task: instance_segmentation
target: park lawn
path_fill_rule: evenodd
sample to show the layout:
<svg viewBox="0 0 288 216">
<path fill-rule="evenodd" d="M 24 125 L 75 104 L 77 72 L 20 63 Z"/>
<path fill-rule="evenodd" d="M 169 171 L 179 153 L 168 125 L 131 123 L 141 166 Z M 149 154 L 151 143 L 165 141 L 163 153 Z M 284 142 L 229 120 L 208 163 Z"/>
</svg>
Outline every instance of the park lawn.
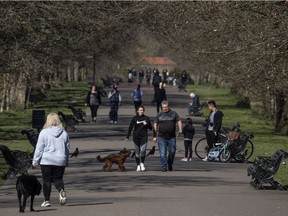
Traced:
<svg viewBox="0 0 288 216">
<path fill-rule="evenodd" d="M 84 106 L 86 97 L 88 90 L 88 86 L 86 82 L 79 82 L 75 83 L 66 83 L 62 86 L 52 88 L 44 93 L 46 97 L 38 103 L 33 104 L 33 107 L 30 109 L 11 111 L 5 111 L 4 113 L 0 113 L 0 144 L 5 145 L 11 150 L 19 150 L 30 153 L 34 150 L 32 146 L 27 139 L 26 135 L 22 135 L 21 132 L 23 129 L 32 127 L 32 110 L 45 110 L 46 115 L 51 112 L 56 112 L 61 111 L 65 114 L 72 114 L 71 110 L 66 107 L 68 103 L 72 103 L 75 107 L 85 110 Z M 0 155 L 0 177 L 6 171 L 8 167 L 6 163 L 1 154 Z M 3 184 L 2 179 L 0 179 L 0 185 Z M 36 131 L 38 129 L 33 129 Z"/>
<path fill-rule="evenodd" d="M 254 145 L 254 152 L 250 160 L 252 161 L 258 156 L 271 156 L 277 151 L 275 150 L 281 149 L 288 152 L 288 136 L 280 136 L 275 133 L 273 122 L 263 120 L 260 115 L 247 108 L 237 108 L 235 105 L 237 101 L 234 95 L 230 92 L 229 88 L 219 88 L 215 86 L 209 85 L 189 85 L 187 91 L 197 93 L 200 97 L 200 101 L 207 101 L 212 99 L 216 101 L 218 108 L 224 113 L 223 122 L 223 127 L 229 127 L 235 122 L 239 123 L 242 132 L 251 132 L 255 135 L 252 141 Z M 288 186 L 288 165 L 281 165 L 275 177 L 276 180 L 280 182 L 284 185 Z M 204 116 L 208 116 L 209 111 L 206 105 L 204 109 Z"/>
<path fill-rule="evenodd" d="M 55 87 L 47 91 L 45 94 L 46 97 L 38 103 L 33 104 L 33 107 L 30 109 L 11 111 L 5 111 L 4 113 L 0 113 L 0 142 L 7 144 L 9 148 L 13 148 L 13 144 L 11 147 L 8 143 L 12 140 L 16 141 L 19 140 L 26 140 L 25 136 L 21 134 L 21 130 L 25 128 L 32 127 L 32 110 L 45 110 L 46 115 L 51 112 L 56 112 L 61 111 L 65 114 L 73 115 L 72 114 L 71 110 L 67 108 L 67 104 L 73 104 L 75 107 L 84 109 L 85 100 L 88 90 L 87 83 L 83 82 L 77 83 L 68 83 L 61 87 Z"/>
</svg>

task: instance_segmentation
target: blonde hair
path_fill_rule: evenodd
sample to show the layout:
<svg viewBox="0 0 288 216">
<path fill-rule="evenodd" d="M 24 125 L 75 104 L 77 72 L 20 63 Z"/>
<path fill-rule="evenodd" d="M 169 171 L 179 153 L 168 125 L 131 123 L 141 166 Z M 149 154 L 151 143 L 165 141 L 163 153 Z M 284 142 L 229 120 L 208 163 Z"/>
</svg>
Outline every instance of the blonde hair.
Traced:
<svg viewBox="0 0 288 216">
<path fill-rule="evenodd" d="M 48 114 L 46 122 L 44 126 L 44 128 L 47 128 L 52 126 L 56 126 L 62 128 L 63 128 L 62 122 L 60 121 L 59 116 L 55 113 L 52 113 Z"/>
</svg>

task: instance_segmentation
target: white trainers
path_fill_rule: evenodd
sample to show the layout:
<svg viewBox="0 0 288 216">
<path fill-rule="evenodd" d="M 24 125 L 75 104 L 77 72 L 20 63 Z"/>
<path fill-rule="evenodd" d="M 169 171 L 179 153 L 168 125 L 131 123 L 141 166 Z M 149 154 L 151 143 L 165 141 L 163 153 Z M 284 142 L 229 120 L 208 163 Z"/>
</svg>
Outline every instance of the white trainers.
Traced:
<svg viewBox="0 0 288 216">
<path fill-rule="evenodd" d="M 182 161 L 188 161 L 188 158 L 185 157 L 180 160 Z"/>
<path fill-rule="evenodd" d="M 66 192 L 62 189 L 59 194 L 59 200 L 61 205 L 65 205 L 67 200 L 66 196 Z"/>
<path fill-rule="evenodd" d="M 192 158 L 188 158 L 188 161 L 192 161 Z"/>
<path fill-rule="evenodd" d="M 140 163 L 140 167 L 141 171 L 145 171 L 145 168 L 144 163 Z"/>
<path fill-rule="evenodd" d="M 141 169 L 140 165 L 137 165 L 136 171 L 138 172 L 142 170 Z"/>
<path fill-rule="evenodd" d="M 206 158 L 202 159 L 202 161 L 208 161 L 208 157 L 204 157 Z"/>
<path fill-rule="evenodd" d="M 49 201 L 44 201 L 41 205 L 41 207 L 50 207 L 51 205 Z"/>
</svg>

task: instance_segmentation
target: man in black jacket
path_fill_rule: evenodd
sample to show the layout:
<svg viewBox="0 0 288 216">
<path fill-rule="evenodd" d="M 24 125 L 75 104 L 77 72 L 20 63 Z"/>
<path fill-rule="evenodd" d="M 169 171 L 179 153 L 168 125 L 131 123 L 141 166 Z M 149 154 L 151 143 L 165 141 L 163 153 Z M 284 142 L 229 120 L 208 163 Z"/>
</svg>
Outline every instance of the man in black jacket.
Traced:
<svg viewBox="0 0 288 216">
<path fill-rule="evenodd" d="M 208 101 L 208 107 L 210 111 L 210 113 L 206 123 L 206 135 L 208 147 L 207 154 L 212 149 L 217 140 L 219 132 L 221 128 L 222 124 L 222 119 L 223 115 L 222 111 L 218 110 L 216 104 L 217 103 L 213 100 L 209 100 L 211 101 Z M 203 161 L 207 161 L 207 157 L 203 159 Z"/>
</svg>

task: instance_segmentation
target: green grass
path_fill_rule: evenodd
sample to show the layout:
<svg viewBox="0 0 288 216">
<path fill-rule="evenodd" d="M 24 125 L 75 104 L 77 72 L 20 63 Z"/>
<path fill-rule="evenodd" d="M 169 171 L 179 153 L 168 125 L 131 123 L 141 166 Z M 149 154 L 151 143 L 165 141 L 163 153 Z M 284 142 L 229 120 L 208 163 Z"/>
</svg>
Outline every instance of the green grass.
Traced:
<svg viewBox="0 0 288 216">
<path fill-rule="evenodd" d="M 273 122 L 263 120 L 260 115 L 254 112 L 249 109 L 241 108 L 237 108 L 235 105 L 237 101 L 234 95 L 231 94 L 229 88 L 218 88 L 214 86 L 208 86 L 192 85 L 188 87 L 189 92 L 194 92 L 200 96 L 200 101 L 206 101 L 212 99 L 216 101 L 218 108 L 224 113 L 223 122 L 223 127 L 229 127 L 235 122 L 239 123 L 241 128 L 241 132 L 251 132 L 255 135 L 252 141 L 254 145 L 254 152 L 252 156 L 251 160 L 255 159 L 258 156 L 270 156 L 274 154 L 276 150 L 281 149 L 288 152 L 288 136 L 280 136 L 275 134 Z M 288 179 L 287 175 L 288 171 L 288 165 L 284 166 L 285 165 L 281 166 L 275 177 L 278 181 L 287 186 L 288 184 Z M 208 116 L 209 112 L 208 108 L 204 107 L 204 116 Z"/>
<path fill-rule="evenodd" d="M 32 109 L 38 109 L 45 110 L 46 115 L 51 112 L 56 112 L 61 111 L 65 114 L 72 114 L 71 110 L 66 107 L 68 103 L 72 103 L 75 107 L 84 109 L 84 106 L 87 93 L 89 89 L 87 83 L 77 83 L 67 83 L 62 86 L 55 87 L 45 92 L 45 99 L 38 103 L 33 104 L 33 108 L 19 111 L 11 111 L 0 113 L 0 144 L 5 145 L 12 150 L 21 150 L 30 153 L 34 150 L 32 146 L 27 139 L 26 135 L 22 135 L 21 132 L 23 129 L 32 127 Z M 8 168 L 1 154 L 0 155 L 0 177 Z M 0 186 L 3 182 L 0 178 Z M 35 131 L 38 129 L 34 129 Z"/>
</svg>

